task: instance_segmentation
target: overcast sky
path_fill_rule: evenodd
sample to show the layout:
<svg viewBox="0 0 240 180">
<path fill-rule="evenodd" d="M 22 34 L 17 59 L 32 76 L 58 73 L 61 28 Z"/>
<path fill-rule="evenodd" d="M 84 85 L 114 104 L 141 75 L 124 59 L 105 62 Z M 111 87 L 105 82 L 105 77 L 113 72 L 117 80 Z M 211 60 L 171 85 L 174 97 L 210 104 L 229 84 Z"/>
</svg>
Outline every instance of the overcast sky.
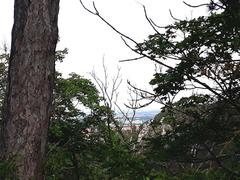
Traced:
<svg viewBox="0 0 240 180">
<path fill-rule="evenodd" d="M 89 78 L 89 73 L 94 68 L 98 75 L 102 76 L 102 59 L 104 57 L 107 68 L 109 72 L 109 76 L 114 76 L 117 67 L 120 67 L 123 81 L 119 98 L 119 103 L 127 102 L 127 94 L 126 83 L 127 79 L 143 89 L 150 89 L 148 83 L 151 79 L 154 72 L 154 66 L 149 60 L 143 60 L 131 62 L 119 63 L 119 60 L 137 57 L 133 52 L 124 45 L 119 35 L 98 18 L 89 13 L 82 8 L 78 0 L 61 0 L 60 6 L 59 23 L 59 30 L 60 42 L 57 49 L 69 48 L 69 53 L 65 61 L 57 66 L 57 69 L 65 75 L 74 72 Z M 170 16 L 169 11 L 170 8 L 174 16 L 180 19 L 191 18 L 207 14 L 206 8 L 192 9 L 183 4 L 182 0 L 98 0 L 94 0 L 99 11 L 105 19 L 109 21 L 112 25 L 125 34 L 140 42 L 153 32 L 144 15 L 142 4 L 146 6 L 149 16 L 159 25 L 166 25 L 174 21 Z M 0 43 L 6 42 L 10 46 L 10 38 L 13 19 L 13 0 L 0 0 Z M 205 0 L 185 0 L 191 4 L 198 4 L 209 1 Z M 90 0 L 82 1 L 92 10 L 92 5 Z M 157 104 L 147 109 L 153 108 L 158 109 Z"/>
</svg>

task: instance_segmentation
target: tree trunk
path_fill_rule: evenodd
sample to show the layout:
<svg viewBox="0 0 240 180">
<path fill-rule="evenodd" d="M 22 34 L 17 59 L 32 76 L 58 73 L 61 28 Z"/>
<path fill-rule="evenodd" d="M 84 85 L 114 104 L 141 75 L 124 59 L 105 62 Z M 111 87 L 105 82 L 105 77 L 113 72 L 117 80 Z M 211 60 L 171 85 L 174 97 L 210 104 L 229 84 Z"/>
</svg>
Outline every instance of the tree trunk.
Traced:
<svg viewBox="0 0 240 180">
<path fill-rule="evenodd" d="M 54 82 L 55 62 L 55 50 L 58 37 L 58 30 L 57 25 L 59 6 L 59 0 L 15 0 L 14 11 L 14 23 L 12 31 L 12 40 L 8 77 L 9 82 L 5 108 L 4 127 L 4 135 L 6 158 L 14 158 L 17 166 L 17 171 L 16 173 L 21 180 L 28 180 L 30 179 L 39 180 L 43 179 L 43 167 L 48 131 L 48 127 L 52 104 L 52 94 Z"/>
</svg>

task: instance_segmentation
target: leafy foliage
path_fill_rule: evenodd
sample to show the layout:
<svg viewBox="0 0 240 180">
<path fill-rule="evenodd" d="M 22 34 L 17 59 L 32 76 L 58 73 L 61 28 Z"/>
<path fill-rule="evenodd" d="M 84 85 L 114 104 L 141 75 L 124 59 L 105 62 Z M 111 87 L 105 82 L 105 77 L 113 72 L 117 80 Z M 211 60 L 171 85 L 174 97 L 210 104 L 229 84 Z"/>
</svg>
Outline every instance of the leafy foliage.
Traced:
<svg viewBox="0 0 240 180">
<path fill-rule="evenodd" d="M 192 87 L 193 82 L 201 87 L 222 98 L 227 98 L 232 100 L 240 98 L 233 95 L 239 87 L 239 49 L 240 44 L 239 37 L 240 33 L 239 23 L 236 22 L 236 18 L 239 17 L 237 13 L 233 16 L 224 11 L 223 13 L 213 12 L 207 17 L 201 17 L 190 20 L 177 21 L 172 25 L 166 26 L 163 33 L 158 32 L 154 35 L 150 35 L 148 39 L 143 43 L 139 43 L 137 51 L 141 53 L 144 53 L 158 61 L 167 69 L 164 72 L 156 73 L 153 80 L 149 83 L 155 86 L 155 92 L 162 96 L 166 96 L 167 94 L 174 95 L 180 91 Z M 174 66 L 170 66 L 172 65 L 174 60 Z M 211 86 L 207 85 L 209 84 L 214 84 Z"/>
<path fill-rule="evenodd" d="M 61 74 L 57 72 L 56 76 L 54 94 L 54 108 L 52 117 L 50 122 L 48 142 L 49 142 L 45 167 L 45 178 L 50 180 L 53 179 L 96 179 L 141 179 L 145 173 L 143 159 L 135 154 L 130 152 L 130 146 L 124 142 L 118 133 L 108 126 L 108 123 L 112 123 L 114 116 L 112 110 L 105 106 L 100 105 L 102 98 L 95 86 L 91 81 L 80 76 L 74 73 L 70 74 L 68 78 L 63 78 Z M 0 87 L 1 94 L 0 101 L 2 107 L 6 89 L 7 81 L 8 53 L 7 49 L 1 55 L 0 74 L 1 72 Z M 0 161 L 0 179 L 17 179 L 14 174 L 15 170 L 15 165 L 14 161 Z M 56 61 L 62 61 L 67 53 L 67 50 L 56 51 Z"/>
<path fill-rule="evenodd" d="M 14 161 L 8 161 L 6 162 L 0 162 L 0 179 L 13 180 L 18 180 L 18 178 L 17 178 L 15 173 L 16 171 L 16 167 Z"/>
<path fill-rule="evenodd" d="M 70 74 L 69 78 L 65 79 L 58 73 L 54 92 L 55 96 L 54 100 L 55 108 L 50 127 L 49 142 L 49 148 L 46 165 L 46 179 L 64 179 L 68 178 L 75 179 L 114 179 L 129 178 L 133 179 L 138 177 L 141 178 L 144 172 L 143 163 L 140 157 L 130 153 L 128 145 L 125 146 L 121 136 L 109 125 L 113 123 L 114 117 L 112 110 L 109 107 L 100 105 L 102 98 L 99 96 L 98 91 L 92 82 L 74 73 Z"/>
<path fill-rule="evenodd" d="M 181 169 L 200 171 L 212 168 L 219 169 L 226 173 L 236 177 L 240 176 L 238 164 L 239 162 L 239 143 L 236 141 L 239 136 L 240 100 L 239 92 L 240 88 L 240 78 L 239 74 L 240 66 L 239 60 L 240 56 L 240 27 L 238 22 L 240 17 L 240 4 L 236 1 L 211 1 L 209 5 L 209 16 L 203 16 L 189 20 L 177 20 L 174 24 L 166 26 L 154 34 L 149 36 L 143 43 L 139 43 L 136 50 L 139 54 L 143 54 L 163 66 L 162 71 L 154 73 L 154 77 L 149 83 L 154 86 L 155 95 L 164 105 L 161 112 L 157 115 L 152 123 L 153 131 L 147 139 L 147 154 L 148 158 L 168 167 L 167 172 L 172 171 L 176 173 L 184 172 Z M 174 99 L 180 99 L 175 102 Z"/>
</svg>

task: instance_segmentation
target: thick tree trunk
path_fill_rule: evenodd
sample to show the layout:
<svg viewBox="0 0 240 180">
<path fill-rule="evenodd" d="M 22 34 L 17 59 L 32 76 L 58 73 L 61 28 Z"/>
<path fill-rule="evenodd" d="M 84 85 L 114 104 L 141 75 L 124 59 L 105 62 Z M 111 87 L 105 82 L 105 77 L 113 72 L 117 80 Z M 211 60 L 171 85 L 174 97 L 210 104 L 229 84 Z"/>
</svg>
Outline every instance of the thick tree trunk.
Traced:
<svg viewBox="0 0 240 180">
<path fill-rule="evenodd" d="M 48 125 L 52 103 L 52 94 L 54 82 L 55 58 L 54 59 L 56 45 L 58 38 L 58 32 L 57 23 L 59 7 L 59 0 L 15 0 L 14 13 L 14 24 L 12 32 L 12 39 L 9 69 L 9 82 L 5 109 L 6 108 L 4 120 L 4 134 L 6 154 L 6 158 L 10 158 L 14 157 L 17 165 L 17 174 L 21 180 L 26 180 L 31 179 L 38 180 L 43 179 L 43 164 L 45 153 L 48 129 Z"/>
</svg>

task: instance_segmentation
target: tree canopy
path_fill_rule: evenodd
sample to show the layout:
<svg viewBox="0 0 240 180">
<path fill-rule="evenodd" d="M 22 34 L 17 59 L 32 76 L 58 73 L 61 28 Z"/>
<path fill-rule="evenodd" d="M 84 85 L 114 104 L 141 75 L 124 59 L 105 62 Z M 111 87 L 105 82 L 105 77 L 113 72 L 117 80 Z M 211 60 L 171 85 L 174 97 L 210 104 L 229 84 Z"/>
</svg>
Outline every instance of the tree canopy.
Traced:
<svg viewBox="0 0 240 180">
<path fill-rule="evenodd" d="M 189 20 L 181 20 L 175 19 L 176 23 L 160 28 L 159 32 L 155 26 L 156 33 L 148 37 L 143 43 L 139 43 L 136 50 L 139 54 L 143 54 L 162 66 L 162 71 L 154 73 L 154 78 L 149 82 L 154 88 L 155 93 L 154 98 L 161 102 L 164 106 L 159 114 L 152 123 L 154 129 L 160 129 L 168 126 L 169 128 L 165 131 L 158 130 L 153 137 L 148 139 L 150 148 L 149 155 L 159 159 L 164 162 L 169 162 L 168 166 L 175 165 L 175 169 L 179 170 L 181 166 L 188 170 L 189 168 L 195 171 L 215 168 L 219 168 L 234 176 L 239 176 L 239 169 L 238 165 L 239 153 L 239 124 L 240 112 L 239 105 L 240 53 L 239 49 L 240 45 L 239 10 L 239 2 L 235 1 L 211 1 L 209 5 L 209 16 L 203 16 Z"/>
</svg>

